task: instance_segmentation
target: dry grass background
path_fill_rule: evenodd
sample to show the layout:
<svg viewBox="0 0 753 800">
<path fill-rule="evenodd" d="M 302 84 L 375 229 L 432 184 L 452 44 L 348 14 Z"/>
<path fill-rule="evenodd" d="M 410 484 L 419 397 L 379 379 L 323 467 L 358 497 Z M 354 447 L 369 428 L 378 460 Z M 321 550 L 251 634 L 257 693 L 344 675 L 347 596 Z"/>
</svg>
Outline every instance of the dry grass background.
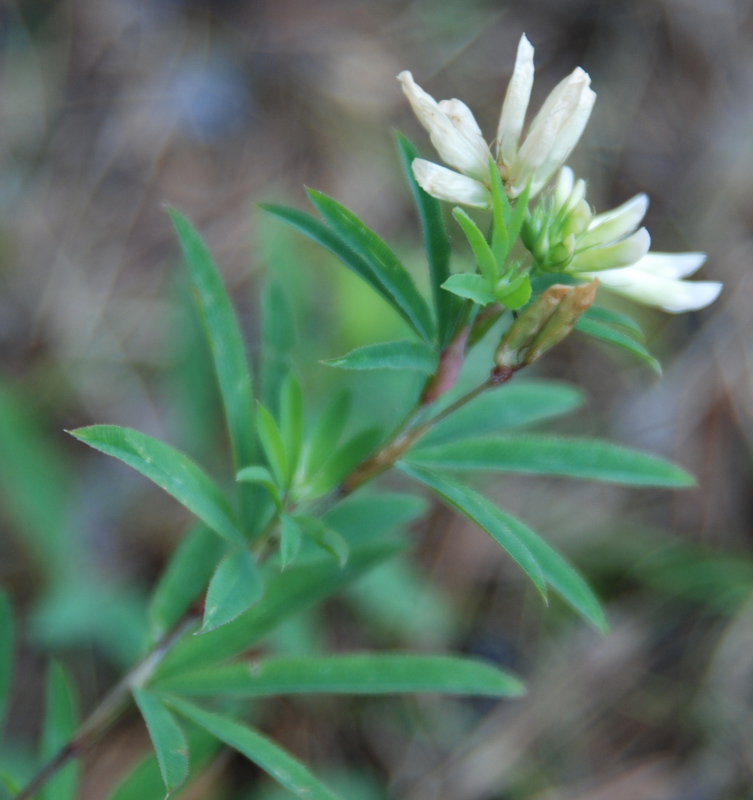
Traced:
<svg viewBox="0 0 753 800">
<path fill-rule="evenodd" d="M 521 31 L 536 47 L 535 107 L 560 77 L 579 64 L 589 71 L 599 100 L 571 165 L 589 179 L 591 203 L 604 210 L 643 190 L 652 198 L 647 223 L 657 250 L 707 250 L 706 277 L 725 281 L 725 291 L 712 309 L 676 318 L 640 311 L 666 372 L 660 382 L 635 365 L 575 341 L 548 360 L 540 374 L 570 379 L 585 387 L 590 407 L 568 429 L 597 431 L 671 457 L 699 476 L 699 489 L 688 493 L 638 492 L 552 481 L 507 480 L 494 489 L 502 502 L 537 526 L 587 572 L 606 602 L 614 631 L 601 639 L 558 609 L 543 610 L 482 535 L 440 511 L 415 532 L 420 561 L 456 609 L 454 623 L 432 645 L 484 654 L 521 670 L 530 685 L 527 699 L 493 706 L 451 701 L 333 701 L 277 706 L 266 727 L 313 763 L 351 769 L 409 800 L 518 798 L 552 800 L 712 800 L 753 797 L 753 606 L 751 489 L 753 313 L 753 7 L 748 0 L 514 0 L 510 2 L 392 1 L 18 0 L 2 9 L 0 106 L 0 379 L 32 407 L 80 483 L 78 508 L 85 568 L 118 585 L 148 586 L 185 525 L 185 518 L 156 491 L 63 438 L 62 429 L 95 421 L 130 425 L 210 451 L 217 423 L 192 434 L 171 416 L 174 392 L 160 377 L 183 353 L 174 315 L 176 248 L 162 205 L 169 202 L 187 213 L 206 236 L 238 303 L 253 351 L 258 337 L 255 293 L 274 256 L 310 276 L 295 286 L 312 361 L 386 330 L 390 323 L 362 312 L 360 295 L 318 256 L 265 223 L 252 204 L 275 198 L 302 205 L 304 184 L 333 194 L 388 239 L 416 247 L 415 221 L 393 149 L 390 127 L 405 131 L 427 154 L 430 148 L 400 92 L 394 75 L 407 67 L 436 98 L 459 96 L 473 109 L 485 131 L 493 130 Z M 24 613 L 44 578 L 12 516 L 0 509 L 0 576 Z M 87 760 L 85 798 L 99 798 L 146 744 L 140 726 L 128 719 Z M 46 647 L 29 639 L 24 646 L 11 724 L 22 740 L 38 729 L 40 676 Z M 77 673 L 85 707 L 90 707 L 116 674 L 95 647 L 67 644 L 61 651 Z M 202 797 L 261 797 L 254 774 L 235 759 L 209 770 Z M 396 641 L 362 631 L 345 603 L 331 603 L 323 636 L 341 649 Z M 362 784 L 350 797 L 383 796 Z M 327 387 L 311 367 L 310 386 Z"/>
</svg>

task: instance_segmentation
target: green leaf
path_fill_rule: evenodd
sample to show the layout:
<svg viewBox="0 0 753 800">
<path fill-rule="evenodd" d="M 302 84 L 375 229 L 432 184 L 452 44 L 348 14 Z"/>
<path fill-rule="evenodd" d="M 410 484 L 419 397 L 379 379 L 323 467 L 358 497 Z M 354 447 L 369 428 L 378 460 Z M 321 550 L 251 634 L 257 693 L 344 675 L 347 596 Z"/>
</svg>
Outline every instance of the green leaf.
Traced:
<svg viewBox="0 0 753 800">
<path fill-rule="evenodd" d="M 305 532 L 318 546 L 337 560 L 341 567 L 346 565 L 349 555 L 349 547 L 347 541 L 338 532 L 331 529 L 319 518 L 308 516 L 298 516 L 294 518 Z"/>
<path fill-rule="evenodd" d="M 435 372 L 438 364 L 438 357 L 436 351 L 425 343 L 406 341 L 396 341 L 365 346 L 352 351 L 345 355 L 338 358 L 325 361 L 328 366 L 352 370 L 393 369 L 414 370 L 431 375 Z"/>
<path fill-rule="evenodd" d="M 147 477 L 186 507 L 215 532 L 229 541 L 237 544 L 245 542 L 238 522 L 226 498 L 205 473 L 185 455 L 165 443 L 132 429 L 109 425 L 95 425 L 70 432 L 73 436 L 97 450 L 117 458 Z"/>
<path fill-rule="evenodd" d="M 265 407 L 276 413 L 282 384 L 290 369 L 292 353 L 295 347 L 296 339 L 292 312 L 283 287 L 278 281 L 268 280 L 264 288 L 261 303 L 262 310 L 261 331 L 262 346 L 261 369 L 261 380 L 262 400 Z"/>
<path fill-rule="evenodd" d="M 236 481 L 243 481 L 260 484 L 264 487 L 274 502 L 278 509 L 282 509 L 282 500 L 277 484 L 268 469 L 259 465 L 252 465 L 241 470 L 236 477 Z"/>
<path fill-rule="evenodd" d="M 332 230 L 339 236 L 343 243 L 366 262 L 378 283 L 382 286 L 384 295 L 393 306 L 427 343 L 431 343 L 434 335 L 434 326 L 428 306 L 418 291 L 410 275 L 386 243 L 354 214 L 332 198 L 309 188 L 308 193 L 310 199 Z"/>
<path fill-rule="evenodd" d="M 257 421 L 259 438 L 276 480 L 277 484 L 285 489 L 289 487 L 290 473 L 290 467 L 283 438 L 275 420 L 267 409 L 259 405 L 257 411 Z"/>
<path fill-rule="evenodd" d="M 409 464 L 398 462 L 398 467 L 409 476 L 429 487 L 447 503 L 476 524 L 490 535 L 526 573 L 544 598 L 546 597 L 546 583 L 540 566 L 527 547 L 499 515 L 499 509 L 484 497 L 468 487 L 446 476 Z"/>
<path fill-rule="evenodd" d="M 493 209 L 493 224 L 491 248 L 497 264 L 502 267 L 514 243 L 508 238 L 507 228 L 512 216 L 512 209 L 506 195 L 496 163 L 490 159 L 490 181 Z"/>
<path fill-rule="evenodd" d="M 695 481 L 691 475 L 677 466 L 655 456 L 596 439 L 527 434 L 471 439 L 412 450 L 406 458 L 412 464 L 438 469 L 458 471 L 487 470 L 551 475 L 616 483 L 625 485 L 685 488 L 695 486 Z"/>
<path fill-rule="evenodd" d="M 301 386 L 295 374 L 291 372 L 287 377 L 281 389 L 280 416 L 280 429 L 289 467 L 291 482 L 298 465 L 303 441 L 304 425 L 304 404 Z"/>
<path fill-rule="evenodd" d="M 210 529 L 200 524 L 193 527 L 178 546 L 154 591 L 149 607 L 149 617 L 151 625 L 153 641 L 157 641 L 169 631 L 181 618 L 206 587 L 210 579 L 225 551 L 225 544 Z"/>
<path fill-rule="evenodd" d="M 172 697 L 169 702 L 174 709 L 256 764 L 282 785 L 303 800 L 339 800 L 334 794 L 308 772 L 304 766 L 281 748 L 252 728 L 234 720 L 204 710 L 192 704 Z"/>
<path fill-rule="evenodd" d="M 358 433 L 346 441 L 344 445 L 337 450 L 326 463 L 321 471 L 308 487 L 306 496 L 315 497 L 321 495 L 332 489 L 338 484 L 369 455 L 370 455 L 382 439 L 382 428 L 372 427 Z"/>
<path fill-rule="evenodd" d="M 350 395 L 345 391 L 334 396 L 317 421 L 312 435 L 306 447 L 305 466 L 305 473 L 307 477 L 314 477 L 328 461 L 333 451 L 337 446 L 347 423 L 351 401 Z"/>
<path fill-rule="evenodd" d="M 220 274 L 204 241 L 187 219 L 174 209 L 167 209 L 175 228 L 194 286 L 201 315 L 203 319 L 221 394 L 236 471 L 255 460 L 255 449 L 252 383 L 240 327 Z M 253 511 L 250 487 L 242 487 L 241 499 L 245 524 L 250 524 Z"/>
<path fill-rule="evenodd" d="M 588 319 L 606 324 L 623 328 L 636 339 L 643 342 L 645 338 L 643 331 L 638 323 L 626 314 L 600 306 L 591 305 L 580 319 Z"/>
<path fill-rule="evenodd" d="M 468 299 L 483 306 L 487 305 L 496 301 L 493 291 L 491 286 L 485 278 L 477 274 L 457 273 L 449 277 L 443 284 L 442 288 L 460 297 Z"/>
<path fill-rule="evenodd" d="M 606 631 L 608 626 L 598 600 L 583 579 L 562 557 L 521 521 L 500 509 L 470 488 L 432 471 L 407 465 L 398 465 L 405 473 L 437 492 L 443 499 L 492 536 L 508 551 L 505 542 L 512 539 L 529 554 L 544 581 L 592 625 L 601 631 Z"/>
<path fill-rule="evenodd" d="M 282 514 L 280 519 L 281 523 L 280 546 L 281 570 L 290 565 L 300 550 L 303 534 L 297 520 L 293 517 L 287 514 Z"/>
<path fill-rule="evenodd" d="M 73 686 L 62 665 L 53 661 L 48 667 L 46 705 L 42 734 L 40 755 L 43 762 L 51 760 L 75 735 L 78 723 L 77 702 Z M 40 793 L 41 800 L 75 800 L 78 794 L 79 765 L 74 761 L 61 768 L 47 783 Z"/>
<path fill-rule="evenodd" d="M 165 800 L 165 787 L 156 755 L 152 753 L 142 759 L 119 783 L 107 800 Z M 221 745 L 217 739 L 202 729 L 191 726 L 187 730 L 187 740 L 190 753 L 189 776 L 186 784 L 190 792 L 191 778 L 198 776 L 215 756 Z"/>
<path fill-rule="evenodd" d="M 530 181 L 516 200 L 507 230 L 508 240 L 513 247 L 519 235 L 528 211 L 528 204 L 530 193 Z"/>
<path fill-rule="evenodd" d="M 185 735 L 171 712 L 162 704 L 161 700 L 150 692 L 140 688 L 133 688 L 132 693 L 135 701 L 144 720 L 155 751 L 161 773 L 168 795 L 183 784 L 188 774 L 189 764 L 189 750 Z"/>
<path fill-rule="evenodd" d="M 412 192 L 421 222 L 424 246 L 430 271 L 432 290 L 437 321 L 439 345 L 441 351 L 449 344 L 456 330 L 462 307 L 461 300 L 441 289 L 443 283 L 450 276 L 450 263 L 451 249 L 450 242 L 443 219 L 441 203 L 423 190 L 416 181 L 412 171 L 412 163 L 419 155 L 418 151 L 404 135 L 396 132 L 396 139 L 406 179 Z"/>
<path fill-rule="evenodd" d="M 463 231 L 471 247 L 482 276 L 489 285 L 494 286 L 499 279 L 500 275 L 499 265 L 484 235 L 474 222 L 462 208 L 457 207 L 453 209 L 453 215 Z"/>
<path fill-rule="evenodd" d="M 529 275 L 522 275 L 515 279 L 507 286 L 500 288 L 499 284 L 495 290 L 495 296 L 506 308 L 514 310 L 522 307 L 528 302 L 531 296 L 531 287 Z"/>
<path fill-rule="evenodd" d="M 567 384 L 544 380 L 521 381 L 517 381 L 489 390 L 455 412 L 441 422 L 421 440 L 420 447 L 461 439 L 485 435 L 542 422 L 571 413 L 583 404 L 584 396 L 580 390 Z"/>
<path fill-rule="evenodd" d="M 262 579 L 254 559 L 249 550 L 245 548 L 228 554 L 219 565 L 212 578 L 208 588 L 201 632 L 206 633 L 230 622 L 261 600 L 264 588 Z"/>
<path fill-rule="evenodd" d="M 14 646 L 14 629 L 12 609 L 9 599 L 4 592 L 0 592 L 0 733 L 2 729 L 11 686 Z"/>
<path fill-rule="evenodd" d="M 622 331 L 594 319 L 582 317 L 575 325 L 576 330 L 589 336 L 619 347 L 635 355 L 659 375 L 663 374 L 660 364 L 643 345 Z"/>
<path fill-rule="evenodd" d="M 516 677 L 487 663 L 466 658 L 440 655 L 364 654 L 353 655 L 289 657 L 264 659 L 186 673 L 160 685 L 158 690 L 193 696 L 227 696 L 246 697 L 314 693 L 368 695 L 436 692 L 450 694 L 500 697 L 523 695 L 525 687 Z"/>
<path fill-rule="evenodd" d="M 283 572 L 270 564 L 265 573 L 265 593 L 260 601 L 237 619 L 215 631 L 181 640 L 165 657 L 157 669 L 156 676 L 174 675 L 186 670 L 225 660 L 247 649 L 289 617 L 322 600 L 361 577 L 364 573 L 401 550 L 403 546 L 395 541 L 382 541 L 352 548 L 348 564 L 343 568 L 328 558 L 302 564 L 294 564 Z"/>
</svg>

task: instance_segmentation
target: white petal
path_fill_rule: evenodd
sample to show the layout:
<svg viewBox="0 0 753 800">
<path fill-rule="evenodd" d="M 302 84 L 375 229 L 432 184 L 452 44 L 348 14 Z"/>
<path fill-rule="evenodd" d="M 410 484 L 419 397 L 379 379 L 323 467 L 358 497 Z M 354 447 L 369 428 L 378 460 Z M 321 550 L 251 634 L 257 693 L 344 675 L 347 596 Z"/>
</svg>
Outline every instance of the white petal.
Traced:
<svg viewBox="0 0 753 800">
<path fill-rule="evenodd" d="M 479 137 L 483 138 L 482 132 L 471 111 L 466 104 L 458 99 L 451 99 L 449 100 L 443 100 L 438 103 L 438 107 L 447 115 L 453 125 L 467 138 Z"/>
<path fill-rule="evenodd" d="M 475 121 L 471 124 L 468 118 L 473 119 L 470 111 L 463 104 L 462 120 L 459 126 L 455 124 L 435 100 L 415 83 L 410 72 L 404 70 L 398 76 L 404 92 L 420 122 L 429 133 L 432 143 L 442 159 L 447 163 L 469 176 L 483 180 L 488 176 L 488 165 L 491 154 Z M 453 104 L 452 108 L 457 111 L 459 106 Z M 452 104 L 461 101 L 447 101 Z"/>
<path fill-rule="evenodd" d="M 486 209 L 490 208 L 492 204 L 490 191 L 481 183 L 469 177 L 423 159 L 415 159 L 412 163 L 412 170 L 417 182 L 427 193 L 440 200 Z"/>
<path fill-rule="evenodd" d="M 571 168 L 564 166 L 560 171 L 555 189 L 554 196 L 555 208 L 562 209 L 572 193 L 574 186 L 574 174 Z"/>
<path fill-rule="evenodd" d="M 577 252 L 570 269 L 577 272 L 588 271 L 600 271 L 633 265 L 646 255 L 650 246 L 650 235 L 644 227 L 629 236 L 611 245 L 600 247 L 595 247 L 582 251 Z"/>
<path fill-rule="evenodd" d="M 642 220 L 647 210 L 649 201 L 647 195 L 639 194 L 629 200 L 613 210 L 594 216 L 584 236 L 579 240 L 579 246 L 586 248 L 596 245 L 603 245 L 617 240 L 635 230 Z"/>
<path fill-rule="evenodd" d="M 703 265 L 707 257 L 705 253 L 694 252 L 678 253 L 668 253 L 650 252 L 634 265 L 635 268 L 665 278 L 683 278 L 693 274 Z"/>
<path fill-rule="evenodd" d="M 583 274 L 583 277 L 598 277 L 604 287 L 642 304 L 659 307 L 670 313 L 680 313 L 705 307 L 717 299 L 723 284 L 715 282 L 676 280 L 647 273 L 634 267 L 627 267 L 621 269 L 600 271 L 591 275 Z"/>
<path fill-rule="evenodd" d="M 499 120 L 497 135 L 498 156 L 503 163 L 510 164 L 517 150 L 523 127 L 534 79 L 534 65 L 533 61 L 534 49 L 524 34 L 519 43 L 513 74 L 508 85 Z"/>
</svg>

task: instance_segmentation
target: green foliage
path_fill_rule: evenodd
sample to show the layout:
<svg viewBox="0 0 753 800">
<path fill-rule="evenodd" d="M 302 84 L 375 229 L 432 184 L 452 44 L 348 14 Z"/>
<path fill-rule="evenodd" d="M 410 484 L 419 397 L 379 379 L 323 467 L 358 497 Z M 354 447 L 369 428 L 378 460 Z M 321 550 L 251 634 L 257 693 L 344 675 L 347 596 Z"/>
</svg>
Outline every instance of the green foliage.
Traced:
<svg viewBox="0 0 753 800">
<path fill-rule="evenodd" d="M 693 477 L 679 467 L 660 458 L 597 439 L 527 434 L 468 439 L 429 447 L 417 447 L 405 458 L 409 463 L 441 470 L 464 471 L 496 471 L 541 474 L 600 481 L 636 486 L 657 486 L 677 488 L 687 488 L 696 485 Z"/>
<path fill-rule="evenodd" d="M 53 758 L 64 745 L 73 737 L 78 724 L 77 703 L 71 682 L 62 665 L 53 661 L 48 668 L 46 705 L 42 733 L 40 756 L 43 762 Z M 41 793 L 41 800 L 74 800 L 78 795 L 79 765 L 74 761 L 63 767 L 46 785 Z"/>
<path fill-rule="evenodd" d="M 173 715 L 163 704 L 160 698 L 143 689 L 133 688 L 132 694 L 147 727 L 156 755 L 160 771 L 168 795 L 182 785 L 188 775 L 189 759 L 188 743 L 182 729 Z"/>
<path fill-rule="evenodd" d="M 8 597 L 4 593 L 0 593 L 0 741 L 2 741 L 2 730 L 11 686 L 14 646 L 14 630 L 12 610 Z"/>
<path fill-rule="evenodd" d="M 367 695 L 434 692 L 495 697 L 518 696 L 524 693 L 523 684 L 512 675 L 491 665 L 471 659 L 440 655 L 358 654 L 317 657 L 277 658 L 235 664 L 190 672 L 165 681 L 155 687 L 159 691 L 195 696 L 224 696 L 257 697 L 295 694 L 318 693 Z"/>
<path fill-rule="evenodd" d="M 193 513 L 209 527 L 231 543 L 242 544 L 244 540 L 239 523 L 226 498 L 206 474 L 186 456 L 165 443 L 132 429 L 109 425 L 97 425 L 71 431 L 72 435 L 95 449 L 119 459 L 147 477 L 171 495 Z"/>
<path fill-rule="evenodd" d="M 266 407 L 276 412 L 282 384 L 290 369 L 293 352 L 296 342 L 295 329 L 291 309 L 283 287 L 277 280 L 269 280 L 264 287 L 261 301 L 262 315 L 261 331 L 263 348 L 261 362 L 261 379 L 262 401 Z"/>
<path fill-rule="evenodd" d="M 281 748 L 252 728 L 232 719 L 209 712 L 178 698 L 171 698 L 169 702 L 174 709 L 256 764 L 282 785 L 303 800 L 337 800 L 336 796 L 308 772 L 306 768 Z"/>
<path fill-rule="evenodd" d="M 438 364 L 438 357 L 434 349 L 420 342 L 402 341 L 391 342 L 364 346 L 338 358 L 325 361 L 328 366 L 351 370 L 393 369 L 414 370 L 430 375 L 434 373 Z"/>
<path fill-rule="evenodd" d="M 621 348 L 636 356 L 660 376 L 662 372 L 661 366 L 655 357 L 653 357 L 641 342 L 634 338 L 634 334 L 631 329 L 628 333 L 624 330 L 606 323 L 594 317 L 590 317 L 586 315 L 576 323 L 575 329 L 593 338 Z"/>
<path fill-rule="evenodd" d="M 206 633 L 232 621 L 259 601 L 263 594 L 264 584 L 253 556 L 247 548 L 230 552 L 220 563 L 210 581 L 206 597 L 204 615 L 201 632 Z"/>
</svg>

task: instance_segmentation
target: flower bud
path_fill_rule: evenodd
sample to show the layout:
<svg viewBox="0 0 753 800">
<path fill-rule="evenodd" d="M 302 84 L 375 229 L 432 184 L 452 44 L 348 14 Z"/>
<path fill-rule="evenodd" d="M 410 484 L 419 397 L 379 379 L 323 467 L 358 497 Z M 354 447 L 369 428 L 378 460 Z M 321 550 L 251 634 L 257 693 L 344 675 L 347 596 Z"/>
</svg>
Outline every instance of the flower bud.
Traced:
<svg viewBox="0 0 753 800">
<path fill-rule="evenodd" d="M 504 370 L 516 370 L 531 363 L 557 344 L 569 334 L 579 318 L 584 314 L 594 300 L 599 281 L 595 280 L 588 284 L 574 287 L 557 284 L 551 287 L 514 322 L 503 338 L 495 353 L 495 363 L 498 368 Z"/>
</svg>

